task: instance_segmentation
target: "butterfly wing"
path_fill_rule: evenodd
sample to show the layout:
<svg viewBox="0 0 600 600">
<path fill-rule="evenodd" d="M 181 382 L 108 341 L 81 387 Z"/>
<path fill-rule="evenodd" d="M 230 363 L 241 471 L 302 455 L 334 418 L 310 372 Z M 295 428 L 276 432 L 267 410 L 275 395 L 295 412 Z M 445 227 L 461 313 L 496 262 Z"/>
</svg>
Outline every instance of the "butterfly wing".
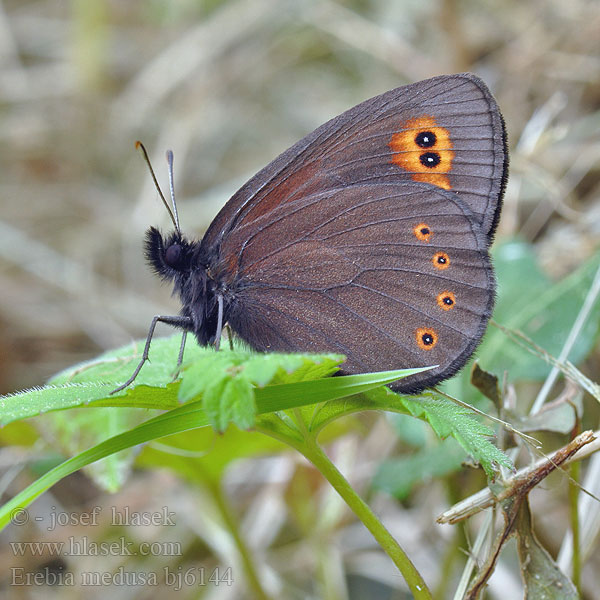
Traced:
<svg viewBox="0 0 600 600">
<path fill-rule="evenodd" d="M 413 393 L 448 377 L 464 365 L 482 336 L 494 302 L 494 281 L 487 250 L 487 238 L 467 205 L 457 195 L 428 184 L 405 181 L 401 183 L 362 183 L 322 191 L 282 204 L 229 232 L 222 242 L 220 263 L 213 268 L 218 279 L 227 283 L 228 321 L 236 333 L 257 350 L 339 352 L 348 356 L 342 371 L 349 373 L 437 365 L 436 369 L 396 382 L 394 390 Z"/>
<path fill-rule="evenodd" d="M 504 123 L 496 103 L 483 81 L 469 73 L 437 77 L 393 90 L 364 102 L 326 123 L 301 140 L 263 169 L 236 193 L 214 220 L 204 238 L 206 247 L 217 247 L 230 231 L 251 222 L 282 204 L 295 201 L 325 190 L 360 184 L 406 181 L 428 183 L 441 189 L 455 191 L 468 207 L 490 243 L 499 217 L 502 196 L 507 174 L 507 156 Z"/>
</svg>

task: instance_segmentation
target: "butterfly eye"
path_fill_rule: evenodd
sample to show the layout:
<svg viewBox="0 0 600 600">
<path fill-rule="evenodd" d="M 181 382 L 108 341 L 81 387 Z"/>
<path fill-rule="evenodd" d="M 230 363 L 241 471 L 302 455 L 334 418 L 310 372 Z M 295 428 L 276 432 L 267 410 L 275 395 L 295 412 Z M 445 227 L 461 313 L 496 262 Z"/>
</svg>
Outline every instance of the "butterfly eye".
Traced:
<svg viewBox="0 0 600 600">
<path fill-rule="evenodd" d="M 166 250 L 164 256 L 164 260 L 167 265 L 168 266 L 174 269 L 177 269 L 181 258 L 182 252 L 182 248 L 180 244 L 174 243 L 169 246 Z"/>
</svg>

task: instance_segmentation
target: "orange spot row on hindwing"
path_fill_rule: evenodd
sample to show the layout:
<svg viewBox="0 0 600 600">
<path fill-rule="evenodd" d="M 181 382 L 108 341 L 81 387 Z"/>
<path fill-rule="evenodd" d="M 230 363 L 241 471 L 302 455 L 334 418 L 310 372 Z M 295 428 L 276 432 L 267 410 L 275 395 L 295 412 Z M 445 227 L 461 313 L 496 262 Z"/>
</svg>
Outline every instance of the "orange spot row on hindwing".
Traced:
<svg viewBox="0 0 600 600">
<path fill-rule="evenodd" d="M 438 126 L 434 118 L 426 115 L 405 121 L 400 124 L 400 131 L 394 134 L 388 144 L 392 151 L 392 162 L 412 174 L 411 178 L 415 181 L 433 184 L 444 189 L 451 189 L 450 181 L 447 175 L 452 169 L 452 162 L 454 154 L 450 133 L 446 128 Z"/>
<path fill-rule="evenodd" d="M 434 328 L 427 327 L 420 327 L 415 332 L 415 338 L 418 346 L 423 350 L 428 351 L 434 348 L 438 341 L 438 335 Z M 438 307 L 445 311 L 450 311 L 455 307 L 456 301 L 456 297 L 453 292 L 446 290 L 438 294 L 436 299 Z M 435 268 L 439 270 L 447 269 L 450 265 L 450 257 L 446 252 L 438 251 L 432 256 L 432 263 Z M 417 239 L 424 242 L 428 242 L 430 237 L 434 233 L 426 223 L 420 223 L 414 227 L 413 232 Z"/>
</svg>

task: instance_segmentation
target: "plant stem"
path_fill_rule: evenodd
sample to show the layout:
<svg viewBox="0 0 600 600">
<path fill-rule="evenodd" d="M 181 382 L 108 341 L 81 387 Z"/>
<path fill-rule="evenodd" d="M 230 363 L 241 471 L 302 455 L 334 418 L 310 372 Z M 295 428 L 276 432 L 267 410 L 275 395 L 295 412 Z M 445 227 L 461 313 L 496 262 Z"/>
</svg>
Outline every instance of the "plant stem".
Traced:
<svg viewBox="0 0 600 600">
<path fill-rule="evenodd" d="M 391 558 L 403 576 L 416 600 L 431 600 L 432 596 L 420 574 L 397 542 L 365 502 L 355 491 L 318 444 L 314 438 L 311 436 L 305 439 L 305 444 L 296 448 L 316 467 L 339 494 L 346 503 L 372 534 L 376 540 Z"/>
<path fill-rule="evenodd" d="M 237 520 L 223 492 L 219 482 L 213 482 L 208 479 L 215 503 L 219 510 L 225 524 L 234 541 L 236 547 L 240 556 L 248 586 L 253 592 L 254 597 L 259 600 L 270 600 L 270 596 L 266 592 L 261 585 L 260 580 L 249 549 L 244 539 L 241 534 Z"/>
<path fill-rule="evenodd" d="M 578 509 L 579 487 L 573 482 L 578 482 L 580 478 L 580 463 L 576 461 L 570 465 L 570 480 L 568 484 L 570 516 L 572 535 L 573 558 L 572 559 L 572 581 L 578 591 L 581 591 L 581 565 L 580 542 L 579 516 Z"/>
</svg>

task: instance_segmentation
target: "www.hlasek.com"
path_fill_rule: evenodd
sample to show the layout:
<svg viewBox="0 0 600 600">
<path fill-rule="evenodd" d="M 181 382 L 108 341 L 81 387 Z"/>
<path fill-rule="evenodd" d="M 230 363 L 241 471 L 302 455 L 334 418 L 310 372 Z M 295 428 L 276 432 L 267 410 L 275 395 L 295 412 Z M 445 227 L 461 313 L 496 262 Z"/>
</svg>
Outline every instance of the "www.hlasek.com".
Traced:
<svg viewBox="0 0 600 600">
<path fill-rule="evenodd" d="M 113 572 L 103 571 L 89 571 L 76 574 L 70 571 L 54 570 L 47 567 L 34 572 L 29 572 L 19 566 L 11 568 L 11 586 L 86 586 L 90 587 L 111 586 L 152 586 L 165 585 L 177 591 L 187 587 L 200 587 L 210 585 L 233 585 L 232 567 L 223 568 L 217 567 L 210 570 L 203 567 L 177 568 L 166 567 L 158 571 L 128 571 L 122 566 Z"/>
<path fill-rule="evenodd" d="M 78 538 L 71 536 L 65 541 L 50 542 L 46 541 L 8 542 L 14 556 L 134 556 L 182 556 L 182 550 L 181 543 L 176 541 L 148 542 L 140 542 L 136 543 L 121 536 L 117 540 L 97 542 L 85 536 Z"/>
</svg>

